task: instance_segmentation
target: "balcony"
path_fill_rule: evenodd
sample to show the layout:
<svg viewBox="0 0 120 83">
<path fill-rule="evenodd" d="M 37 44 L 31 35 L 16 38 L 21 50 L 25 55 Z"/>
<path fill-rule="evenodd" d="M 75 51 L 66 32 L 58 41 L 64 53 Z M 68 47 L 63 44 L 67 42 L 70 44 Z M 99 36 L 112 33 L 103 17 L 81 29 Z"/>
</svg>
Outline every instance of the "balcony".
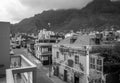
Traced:
<svg viewBox="0 0 120 83">
<path fill-rule="evenodd" d="M 52 52 L 50 51 L 45 51 L 40 54 L 42 55 L 52 55 Z"/>
<path fill-rule="evenodd" d="M 31 62 L 25 57 L 22 55 L 17 55 L 15 56 L 11 56 L 11 62 L 10 69 L 7 69 L 6 72 L 6 83 L 36 83 L 36 67 L 37 69 L 36 65 L 35 65 Z"/>
</svg>

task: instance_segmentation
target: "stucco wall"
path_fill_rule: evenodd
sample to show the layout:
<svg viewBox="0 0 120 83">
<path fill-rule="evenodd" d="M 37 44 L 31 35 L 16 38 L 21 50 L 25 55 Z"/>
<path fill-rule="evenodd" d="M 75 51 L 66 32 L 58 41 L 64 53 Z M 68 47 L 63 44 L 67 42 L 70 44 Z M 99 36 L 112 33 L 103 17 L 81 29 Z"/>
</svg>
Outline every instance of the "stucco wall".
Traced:
<svg viewBox="0 0 120 83">
<path fill-rule="evenodd" d="M 0 68 L 0 74 L 5 74 L 5 69 L 10 67 L 10 57 L 9 53 L 10 39 L 9 37 L 10 33 L 10 23 L 6 22 L 0 22 L 0 65 L 4 65 L 4 67 L 2 68 Z"/>
</svg>

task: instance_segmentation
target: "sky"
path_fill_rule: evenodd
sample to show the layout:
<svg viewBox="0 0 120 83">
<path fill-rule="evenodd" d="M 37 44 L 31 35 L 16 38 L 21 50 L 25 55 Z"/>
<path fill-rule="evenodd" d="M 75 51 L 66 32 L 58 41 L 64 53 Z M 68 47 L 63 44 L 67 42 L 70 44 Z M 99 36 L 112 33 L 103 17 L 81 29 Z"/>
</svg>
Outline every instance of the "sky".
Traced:
<svg viewBox="0 0 120 83">
<path fill-rule="evenodd" d="M 75 8 L 79 8 L 79 9 L 85 6 L 90 2 L 93 0 L 0 0 L 0 21 L 5 21 L 13 23 L 16 23 L 22 20 L 22 19 L 31 17 L 35 15 L 36 14 L 40 13 L 45 10 L 54 9 L 64 9 Z"/>
</svg>

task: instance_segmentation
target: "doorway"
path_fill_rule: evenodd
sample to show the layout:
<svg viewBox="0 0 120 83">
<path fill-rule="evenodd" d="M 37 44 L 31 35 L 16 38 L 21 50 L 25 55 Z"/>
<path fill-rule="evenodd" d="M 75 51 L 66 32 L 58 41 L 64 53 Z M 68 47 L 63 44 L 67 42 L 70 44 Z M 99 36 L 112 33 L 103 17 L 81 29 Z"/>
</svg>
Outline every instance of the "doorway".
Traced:
<svg viewBox="0 0 120 83">
<path fill-rule="evenodd" d="M 74 83 L 79 83 L 79 77 L 78 76 L 74 76 Z"/>
<path fill-rule="evenodd" d="M 54 74 L 55 76 L 59 76 L 59 67 L 57 65 L 54 69 Z"/>
<path fill-rule="evenodd" d="M 67 81 L 67 70 L 64 70 L 64 81 L 68 82 Z"/>
</svg>

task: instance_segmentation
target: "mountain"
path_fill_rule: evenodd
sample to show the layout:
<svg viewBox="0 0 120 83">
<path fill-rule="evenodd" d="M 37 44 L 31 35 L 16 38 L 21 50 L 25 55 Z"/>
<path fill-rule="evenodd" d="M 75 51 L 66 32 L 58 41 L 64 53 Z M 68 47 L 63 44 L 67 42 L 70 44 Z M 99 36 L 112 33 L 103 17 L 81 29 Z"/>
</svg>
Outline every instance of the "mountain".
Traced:
<svg viewBox="0 0 120 83">
<path fill-rule="evenodd" d="M 44 11 L 40 14 L 36 14 L 36 15 L 30 18 L 23 19 L 22 21 L 16 24 L 12 25 L 11 30 L 13 32 L 25 32 L 29 33 L 32 32 L 36 32 L 41 29 L 46 28 L 47 30 L 51 30 L 59 32 L 64 31 L 62 32 L 67 32 L 71 30 L 77 31 L 83 29 L 90 31 L 91 30 L 99 30 L 110 29 L 112 25 L 115 29 L 120 29 L 119 27 L 120 25 L 120 2 L 112 2 L 109 0 L 94 0 L 88 4 L 87 5 L 87 6 L 81 9 L 69 9 L 63 10 L 65 9 L 56 10 L 52 10 Z M 48 24 L 48 23 L 50 23 L 49 27 Z"/>
</svg>

